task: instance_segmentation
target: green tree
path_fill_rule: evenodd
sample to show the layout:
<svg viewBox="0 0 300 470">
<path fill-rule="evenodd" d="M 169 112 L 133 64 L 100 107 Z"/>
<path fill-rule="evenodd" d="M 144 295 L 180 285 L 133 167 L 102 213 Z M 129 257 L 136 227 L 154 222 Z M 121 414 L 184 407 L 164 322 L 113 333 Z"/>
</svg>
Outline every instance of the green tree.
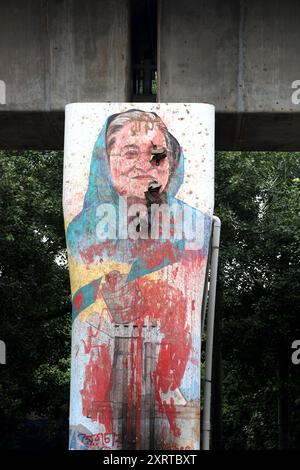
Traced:
<svg viewBox="0 0 300 470">
<path fill-rule="evenodd" d="M 268 153 L 229 152 L 218 154 L 216 164 L 216 212 L 222 220 L 222 235 L 220 269 L 220 282 L 223 289 L 223 327 L 222 336 L 224 368 L 223 397 L 223 440 L 226 448 L 271 448 L 300 447 L 300 420 L 299 397 L 300 393 L 299 370 L 290 362 L 292 340 L 300 338 L 299 305 L 300 279 L 299 246 L 300 228 L 300 154 Z"/>
<path fill-rule="evenodd" d="M 0 402 L 0 421 L 2 429 L 0 440 L 0 447 L 25 447 L 50 445 L 57 437 L 66 443 L 69 389 L 70 313 L 70 292 L 67 266 L 62 208 L 62 152 L 40 152 L 28 151 L 23 153 L 11 152 L 0 152 L 0 278 L 1 317 L 0 338 L 6 342 L 7 350 L 7 365 L 1 367 Z"/>
<path fill-rule="evenodd" d="M 216 426 L 219 441 L 222 433 L 223 447 L 248 449 L 286 447 L 300 448 L 300 388 L 299 367 L 292 365 L 290 358 L 292 340 L 300 338 L 299 319 L 300 267 L 299 261 L 300 211 L 300 154 L 229 152 L 216 154 L 216 212 L 222 220 L 222 226 L 219 293 L 217 305 L 218 323 L 216 341 L 220 343 L 214 362 L 218 364 L 223 356 L 223 373 L 214 374 L 219 382 L 214 402 L 223 413 L 223 426 Z M 70 292 L 62 211 L 62 152 L 0 152 L 0 279 L 1 313 L 0 338 L 7 344 L 7 366 L 1 366 L 0 401 L 1 447 L 67 447 L 70 364 Z M 215 421 L 220 419 L 220 413 L 214 413 Z"/>
</svg>

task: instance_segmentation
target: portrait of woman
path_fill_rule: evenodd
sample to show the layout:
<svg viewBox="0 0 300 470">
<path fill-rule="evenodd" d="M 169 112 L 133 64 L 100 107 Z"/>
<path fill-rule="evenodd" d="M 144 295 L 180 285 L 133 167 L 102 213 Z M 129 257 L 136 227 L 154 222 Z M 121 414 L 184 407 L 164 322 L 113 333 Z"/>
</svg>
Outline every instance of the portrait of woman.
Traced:
<svg viewBox="0 0 300 470">
<path fill-rule="evenodd" d="M 156 113 L 132 109 L 108 117 L 95 143 L 91 161 L 88 185 L 82 209 L 69 224 L 66 230 L 73 298 L 72 370 L 77 370 L 72 376 L 71 389 L 70 448 L 123 449 L 169 449 L 186 448 L 197 449 L 199 445 L 200 379 L 200 326 L 201 298 L 198 290 L 205 274 L 212 218 L 175 197 L 184 179 L 184 156 L 179 143 Z M 191 234 L 197 238 L 197 244 L 191 244 Z M 188 234 L 182 229 L 189 226 Z"/>
</svg>

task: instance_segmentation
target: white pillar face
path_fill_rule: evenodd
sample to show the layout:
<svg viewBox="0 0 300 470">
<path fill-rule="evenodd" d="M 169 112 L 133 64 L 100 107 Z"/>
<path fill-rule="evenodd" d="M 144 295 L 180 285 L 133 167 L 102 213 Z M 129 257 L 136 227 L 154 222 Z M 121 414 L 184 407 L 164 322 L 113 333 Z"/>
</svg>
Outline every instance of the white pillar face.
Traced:
<svg viewBox="0 0 300 470">
<path fill-rule="evenodd" d="M 208 104 L 186 103 L 79 103 L 66 106 L 64 178 L 64 213 L 73 302 L 72 363 L 70 419 L 70 449 L 198 449 L 200 437 L 200 330 L 204 283 L 212 221 L 214 194 L 214 107 Z"/>
</svg>

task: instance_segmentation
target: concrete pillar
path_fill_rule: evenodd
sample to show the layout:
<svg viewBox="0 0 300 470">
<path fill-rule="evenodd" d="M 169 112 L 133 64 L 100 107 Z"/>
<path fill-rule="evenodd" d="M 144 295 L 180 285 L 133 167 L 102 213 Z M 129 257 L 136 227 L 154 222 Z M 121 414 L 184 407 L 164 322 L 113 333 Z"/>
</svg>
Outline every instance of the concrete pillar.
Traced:
<svg viewBox="0 0 300 470">
<path fill-rule="evenodd" d="M 200 432 L 201 321 L 214 199 L 214 107 L 208 104 L 102 103 L 77 103 L 66 106 L 66 119 L 64 163 L 64 195 L 63 202 L 73 307 L 70 419 L 70 449 L 77 450 L 193 450 L 199 448 Z"/>
<path fill-rule="evenodd" d="M 251 149 L 281 149 L 286 150 L 299 149 L 300 139 L 298 130 L 300 122 L 300 104 L 292 99 L 294 81 L 300 78 L 300 64 L 298 51 L 300 38 L 299 20 L 300 12 L 300 2 L 296 0 L 267 0 L 263 2 L 256 0 L 225 1 L 219 0 L 160 0 L 159 5 L 159 100 L 168 102 L 205 101 L 214 103 L 216 107 L 217 119 L 216 146 L 220 149 L 246 148 Z"/>
<path fill-rule="evenodd" d="M 73 0 L 40 1 L 32 0 L 13 0 L 1 3 L 0 20 L 0 78 L 6 86 L 6 99 L 4 105 L 0 99 L 0 148 L 16 147 L 21 146 L 35 148 L 40 147 L 63 148 L 63 128 L 64 108 L 67 103 L 81 101 L 128 101 L 129 97 L 130 72 L 129 35 L 129 0 L 89 0 L 85 1 Z"/>
</svg>

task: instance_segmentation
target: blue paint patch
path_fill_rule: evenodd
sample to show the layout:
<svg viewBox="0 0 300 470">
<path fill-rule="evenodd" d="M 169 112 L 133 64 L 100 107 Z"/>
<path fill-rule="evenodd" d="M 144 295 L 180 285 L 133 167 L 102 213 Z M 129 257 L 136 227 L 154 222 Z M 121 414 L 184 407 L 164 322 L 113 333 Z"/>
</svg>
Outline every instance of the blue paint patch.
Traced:
<svg viewBox="0 0 300 470">
<path fill-rule="evenodd" d="M 77 318 L 78 314 L 91 305 L 95 302 L 96 295 L 102 280 L 102 275 L 101 277 L 92 281 L 91 283 L 87 284 L 76 291 L 73 297 L 72 320 L 73 322 Z"/>
</svg>

